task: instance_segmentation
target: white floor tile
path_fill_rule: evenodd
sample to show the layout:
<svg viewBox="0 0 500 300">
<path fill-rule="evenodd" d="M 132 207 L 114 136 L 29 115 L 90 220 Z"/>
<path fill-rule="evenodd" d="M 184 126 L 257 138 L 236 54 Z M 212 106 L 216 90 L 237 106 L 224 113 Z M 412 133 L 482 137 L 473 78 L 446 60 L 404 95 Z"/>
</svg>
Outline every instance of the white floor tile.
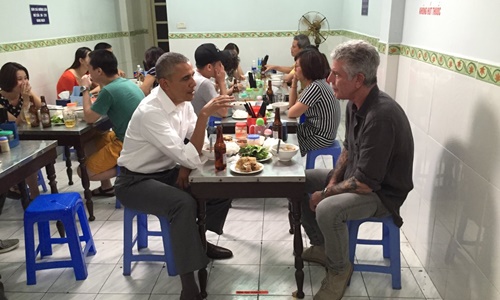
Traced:
<svg viewBox="0 0 500 300">
<path fill-rule="evenodd" d="M 164 264 L 143 262 L 133 264 L 131 276 L 122 276 L 123 242 L 123 209 L 115 209 L 115 198 L 96 198 L 94 200 L 94 212 L 97 220 L 89 223 L 96 243 L 97 255 L 86 258 L 89 276 L 85 281 L 76 281 L 72 269 L 56 269 L 37 271 L 37 285 L 26 286 L 23 216 L 23 210 L 18 200 L 7 199 L 0 220 L 1 238 L 20 238 L 20 248 L 0 255 L 0 272 L 9 300 L 83 299 L 110 300 L 177 300 L 181 291 L 180 278 L 168 276 Z M 224 229 L 224 234 L 220 236 L 211 232 L 206 233 L 208 241 L 233 250 L 234 258 L 226 260 L 212 260 L 209 265 L 208 299 L 217 300 L 277 300 L 292 299 L 291 294 L 296 288 L 294 273 L 293 236 L 288 233 L 288 200 L 283 198 L 267 199 L 234 199 Z M 390 275 L 354 272 L 351 283 L 343 299 L 349 300 L 388 299 L 441 299 L 406 237 L 401 234 L 402 276 L 402 290 L 392 290 Z M 312 295 L 317 292 L 325 275 L 324 268 L 319 265 L 304 263 L 306 300 L 312 300 Z M 75 185 L 68 186 L 64 163 L 58 158 L 56 166 L 59 192 L 72 191 L 83 193 L 81 182 L 75 171 L 73 178 Z M 381 258 L 381 246 L 359 246 L 356 254 L 360 260 L 383 264 L 387 262 Z M 360 237 L 372 238 L 380 235 L 381 229 L 376 226 L 361 226 Z M 66 245 L 54 245 L 54 255 L 43 259 L 50 260 L 70 255 Z M 151 238 L 147 251 L 164 251 L 159 238 Z M 235 291 L 256 291 L 269 290 L 267 295 L 237 295 Z M 160 228 L 156 217 L 152 216 L 148 219 L 150 229 Z M 302 231 L 304 247 L 308 245 L 307 235 Z M 58 236 L 55 226 L 51 225 L 52 236 Z M 99 186 L 99 182 L 91 182 L 91 189 Z M 318 164 L 327 164 L 328 160 L 320 159 Z M 74 162 L 73 171 L 79 163 Z"/>
</svg>

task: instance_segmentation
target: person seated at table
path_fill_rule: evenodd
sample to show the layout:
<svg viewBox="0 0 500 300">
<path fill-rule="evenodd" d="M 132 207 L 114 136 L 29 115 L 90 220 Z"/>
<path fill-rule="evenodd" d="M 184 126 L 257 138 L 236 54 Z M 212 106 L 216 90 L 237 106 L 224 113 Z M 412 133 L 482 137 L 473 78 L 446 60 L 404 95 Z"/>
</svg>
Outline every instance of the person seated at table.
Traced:
<svg viewBox="0 0 500 300">
<path fill-rule="evenodd" d="M 238 67 L 239 63 L 239 59 L 235 51 L 229 50 L 224 50 L 220 52 L 221 54 L 221 62 L 224 67 L 226 74 L 233 74 Z M 234 87 L 234 79 L 238 79 L 236 78 L 231 77 L 233 76 L 228 75 L 229 84 L 230 88 L 227 90 L 228 95 L 232 95 Z M 242 87 L 241 84 L 239 84 L 239 88 L 241 91 Z"/>
<path fill-rule="evenodd" d="M 229 108 L 234 97 L 225 95 L 217 96 L 206 103 L 200 110 L 197 117 L 191 104 L 196 83 L 193 77 L 194 72 L 187 58 L 179 53 L 170 52 L 162 55 L 156 63 L 156 74 L 159 84 L 140 104 L 134 113 L 127 129 L 122 152 L 118 160 L 120 174 L 115 183 L 117 196 L 125 207 L 147 213 L 166 217 L 170 222 L 171 238 L 176 269 L 180 275 L 182 286 L 181 299 L 201 299 L 194 277 L 194 271 L 204 268 L 208 265 L 207 255 L 214 258 L 223 258 L 233 256 L 229 250 L 208 243 L 207 254 L 203 249 L 196 222 L 197 202 L 189 193 L 189 175 L 192 169 L 200 168 L 207 159 L 199 155 L 206 139 L 205 128 L 209 116 L 222 108 Z M 211 200 L 207 200 L 207 229 L 221 233 L 229 206 L 228 201 L 211 204 Z"/>
<path fill-rule="evenodd" d="M 288 117 L 293 118 L 297 118 L 305 113 L 306 121 L 297 127 L 297 136 L 301 155 L 304 156 L 311 150 L 319 149 L 331 146 L 337 135 L 337 131 L 340 121 L 340 106 L 339 101 L 335 98 L 333 90 L 326 80 L 329 74 L 329 66 L 326 57 L 316 49 L 305 49 L 299 52 L 295 58 L 296 63 L 295 68 L 295 73 L 289 93 L 289 104 Z M 302 93 L 298 97 L 297 84 L 299 80 L 304 83 L 303 89 Z"/>
<path fill-rule="evenodd" d="M 70 67 L 66 69 L 59 79 L 56 86 L 56 90 L 58 98 L 60 93 L 64 91 L 68 91 L 71 95 L 75 86 L 81 86 L 81 77 L 87 73 L 89 68 L 89 54 L 91 51 L 91 49 L 87 47 L 79 47 L 75 53 L 74 61 Z"/>
<path fill-rule="evenodd" d="M 152 88 L 157 87 L 158 83 L 156 78 L 155 65 L 159 57 L 165 52 L 162 48 L 156 47 L 151 47 L 146 50 L 145 54 L 144 67 L 146 71 L 146 75 L 142 84 L 140 87 L 146 97 L 150 93 Z"/>
<path fill-rule="evenodd" d="M 326 267 L 327 273 L 320 289 L 314 297 L 315 300 L 330 300 L 341 299 L 354 268 L 349 260 L 349 246 L 347 222 L 372 217 L 381 217 L 392 216 L 395 224 L 400 227 L 403 223 L 399 211 L 409 192 L 413 188 L 412 173 L 414 146 L 410 125 L 405 113 L 398 103 L 378 88 L 376 75 L 380 60 L 377 49 L 364 41 L 349 41 L 336 47 L 332 54 L 333 62 L 329 79 L 337 98 L 349 100 L 346 113 L 346 130 L 344 147 L 334 170 L 318 169 L 306 170 L 306 193 L 311 193 L 310 197 L 305 193 L 302 205 L 302 219 L 304 228 L 311 242 L 311 247 L 305 249 L 302 255 L 303 260 L 320 263 Z"/>
<path fill-rule="evenodd" d="M 200 45 L 196 50 L 195 55 L 196 67 L 194 77 L 196 84 L 194 92 L 194 97 L 191 103 L 194 109 L 194 112 L 198 115 L 202 108 L 212 99 L 219 95 L 227 95 L 232 93 L 232 89 L 229 93 L 225 83 L 225 77 L 226 75 L 224 67 L 221 61 L 223 59 L 223 55 L 219 49 L 215 45 L 210 43 Z M 226 117 L 228 113 L 228 107 L 223 107 L 214 113 L 214 116 L 219 117 Z M 213 82 L 209 79 L 214 78 L 219 88 L 219 92 L 218 93 Z"/>
<path fill-rule="evenodd" d="M 84 75 L 81 80 L 82 87 L 84 119 L 87 123 L 94 123 L 102 116 L 107 115 L 113 125 L 112 131 L 108 131 L 94 141 L 97 151 L 87 158 L 86 165 L 90 181 L 101 181 L 101 187 L 92 191 L 92 196 L 100 196 L 111 197 L 115 195 L 113 186 L 110 179 L 116 176 L 116 170 L 117 160 L 121 151 L 126 129 L 133 113 L 141 101 L 144 97 L 142 91 L 132 82 L 119 76 L 118 71 L 116 58 L 112 52 L 105 50 L 96 50 L 90 53 L 89 71 L 90 75 Z M 91 83 L 91 79 L 102 87 L 102 89 L 93 105 L 90 99 L 89 90 Z M 77 170 L 80 176 L 80 169 Z"/>
<path fill-rule="evenodd" d="M 236 44 L 232 43 L 228 43 L 225 47 L 224 50 L 231 50 L 235 52 L 238 57 L 238 65 L 236 69 L 232 72 L 230 72 L 226 69 L 228 76 L 235 78 L 238 80 L 244 80 L 246 79 L 245 74 L 242 69 L 240 64 L 239 63 L 240 59 L 239 58 L 239 52 L 240 54 L 239 48 Z"/>
<path fill-rule="evenodd" d="M 110 43 L 102 42 L 98 42 L 94 47 L 94 51 L 97 50 L 107 50 L 113 53 L 112 45 L 108 44 Z M 118 73 L 120 76 L 125 78 L 126 76 L 125 72 L 123 70 L 119 69 L 118 68 Z M 92 94 L 92 91 L 91 92 Z"/>
<path fill-rule="evenodd" d="M 300 35 L 294 36 L 290 50 L 291 55 L 295 58 L 295 57 L 301 50 L 310 45 L 310 41 L 308 37 L 303 34 L 298 34 Z M 275 70 L 281 72 L 285 74 L 283 77 L 283 81 L 287 83 L 291 83 L 293 76 L 295 72 L 295 64 L 291 66 L 280 66 L 269 64 L 265 65 L 267 71 Z"/>
<path fill-rule="evenodd" d="M 7 109 L 7 116 L 9 121 L 14 121 L 19 125 L 25 122 L 25 116 L 24 112 L 28 110 L 30 106 L 30 96 L 33 97 L 34 104 L 37 108 L 41 108 L 41 101 L 37 94 L 32 90 L 29 79 L 29 71 L 22 65 L 15 62 L 9 62 L 4 64 L 0 70 L 0 106 Z M 39 194 L 37 179 L 38 171 L 26 177 L 26 182 L 30 190 L 30 199 L 36 198 Z M 16 187 L 11 188 L 12 197 L 20 197 L 20 193 Z"/>
</svg>

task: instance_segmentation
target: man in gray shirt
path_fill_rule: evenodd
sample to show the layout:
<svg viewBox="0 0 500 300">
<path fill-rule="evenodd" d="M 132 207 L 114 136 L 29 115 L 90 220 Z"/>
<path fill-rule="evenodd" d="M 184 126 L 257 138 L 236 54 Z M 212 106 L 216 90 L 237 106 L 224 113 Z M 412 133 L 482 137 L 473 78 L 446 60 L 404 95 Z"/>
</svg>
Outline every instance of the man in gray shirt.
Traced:
<svg viewBox="0 0 500 300">
<path fill-rule="evenodd" d="M 363 41 L 351 41 L 339 45 L 332 53 L 333 63 L 331 73 L 328 79 L 333 87 L 336 98 L 349 100 L 346 113 L 346 135 L 343 150 L 333 171 L 317 169 L 306 171 L 306 192 L 311 194 L 310 198 L 305 196 L 302 207 L 303 212 L 302 219 L 305 230 L 311 241 L 312 246 L 304 250 L 302 256 L 304 260 L 320 263 L 328 269 L 321 288 L 314 297 L 315 300 L 326 300 L 341 299 L 354 268 L 349 260 L 349 246 L 347 222 L 372 217 L 381 217 L 392 216 L 395 224 L 400 227 L 403 222 L 398 210 L 413 187 L 412 178 L 412 171 L 414 147 L 410 124 L 402 108 L 388 95 L 378 89 L 376 75 L 380 59 L 377 51 L 374 47 Z"/>
<path fill-rule="evenodd" d="M 196 67 L 194 76 L 193 77 L 196 83 L 194 98 L 191 103 L 197 116 L 205 104 L 219 95 L 227 95 L 228 93 L 225 83 L 225 72 L 224 67 L 221 62 L 222 58 L 222 52 L 213 44 L 207 43 L 201 45 L 196 49 L 195 54 Z M 220 117 L 226 117 L 228 112 L 228 108 L 222 108 L 213 116 Z M 214 83 L 209 79 L 214 78 L 219 88 L 219 92 L 217 92 Z"/>
</svg>

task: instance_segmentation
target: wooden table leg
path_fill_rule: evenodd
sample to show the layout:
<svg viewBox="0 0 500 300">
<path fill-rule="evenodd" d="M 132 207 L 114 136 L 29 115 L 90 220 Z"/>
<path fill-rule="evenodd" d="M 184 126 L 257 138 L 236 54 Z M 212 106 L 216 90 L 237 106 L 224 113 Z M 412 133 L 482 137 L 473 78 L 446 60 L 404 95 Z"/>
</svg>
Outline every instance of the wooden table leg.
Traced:
<svg viewBox="0 0 500 300">
<path fill-rule="evenodd" d="M 303 290 L 304 277 L 303 266 L 304 268 L 303 260 L 301 256 L 303 251 L 303 243 L 301 233 L 301 207 L 300 203 L 302 198 L 293 198 L 289 200 L 292 204 L 292 211 L 294 226 L 294 242 L 293 242 L 295 257 L 295 266 L 296 270 L 295 275 L 297 286 L 297 298 L 302 299 L 305 297 Z"/>
<path fill-rule="evenodd" d="M 79 165 L 81 176 L 82 185 L 84 189 L 84 196 L 86 200 L 86 204 L 87 210 L 89 214 L 89 221 L 93 221 L 95 220 L 94 211 L 93 207 L 92 194 L 90 190 L 90 183 L 85 163 L 86 159 L 83 147 L 82 145 L 78 146 L 75 146 L 79 163 Z"/>
<path fill-rule="evenodd" d="M 45 167 L 46 171 L 47 177 L 51 191 L 51 195 L 52 194 L 58 193 L 56 177 L 54 163 L 55 165 L 55 160 L 53 163 L 49 164 Z"/>
<path fill-rule="evenodd" d="M 25 180 L 24 180 L 17 184 L 17 185 L 21 195 L 21 203 L 24 210 L 28 207 L 30 202 L 30 198 L 29 194 Z"/>
<path fill-rule="evenodd" d="M 73 185 L 72 176 L 72 166 L 70 154 L 70 147 L 68 146 L 64 146 L 64 153 L 66 161 L 66 170 L 69 182 L 68 183 L 69 185 Z"/>
<path fill-rule="evenodd" d="M 197 220 L 199 232 L 203 247 L 206 253 L 207 248 L 206 233 L 205 235 L 206 229 L 206 203 L 205 199 L 196 199 L 198 204 L 197 208 L 198 218 L 198 222 Z M 206 268 L 203 268 L 198 271 L 198 276 L 200 287 L 200 292 L 203 299 L 207 298 L 207 294 L 206 289 L 207 285 L 208 273 Z"/>
</svg>

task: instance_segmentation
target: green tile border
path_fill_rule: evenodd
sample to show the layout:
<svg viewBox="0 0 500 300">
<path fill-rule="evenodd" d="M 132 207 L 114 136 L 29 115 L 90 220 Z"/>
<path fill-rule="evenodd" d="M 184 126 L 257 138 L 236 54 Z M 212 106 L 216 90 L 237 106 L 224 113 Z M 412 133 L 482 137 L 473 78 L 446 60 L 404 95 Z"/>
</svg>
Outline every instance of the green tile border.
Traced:
<svg viewBox="0 0 500 300">
<path fill-rule="evenodd" d="M 446 54 L 420 48 L 399 44 L 388 44 L 382 42 L 377 38 L 345 30 L 331 30 L 321 32 L 326 36 L 338 36 L 353 39 L 361 39 L 371 44 L 377 48 L 379 52 L 388 55 L 400 55 L 465 75 L 481 81 L 500 86 L 500 66 L 495 66 Z M 44 40 L 39 40 L 4 44 L 0 44 L 0 53 L 17 51 L 68 44 L 125 37 L 131 37 L 143 34 L 148 34 L 147 28 L 126 32 L 118 32 L 95 34 Z M 169 33 L 169 39 L 238 38 L 257 38 L 280 37 L 292 37 L 299 33 L 296 31 L 271 31 L 269 32 L 237 32 L 195 33 Z"/>
<path fill-rule="evenodd" d="M 62 45 L 67 44 L 86 42 L 92 41 L 109 39 L 125 37 L 131 37 L 139 35 L 148 33 L 148 29 L 140 29 L 136 30 L 127 32 L 117 32 L 96 34 L 92 34 L 79 36 L 58 38 L 54 39 L 40 40 L 21 42 L 2 44 L 0 44 L 0 53 L 11 52 L 31 49 Z"/>
</svg>

